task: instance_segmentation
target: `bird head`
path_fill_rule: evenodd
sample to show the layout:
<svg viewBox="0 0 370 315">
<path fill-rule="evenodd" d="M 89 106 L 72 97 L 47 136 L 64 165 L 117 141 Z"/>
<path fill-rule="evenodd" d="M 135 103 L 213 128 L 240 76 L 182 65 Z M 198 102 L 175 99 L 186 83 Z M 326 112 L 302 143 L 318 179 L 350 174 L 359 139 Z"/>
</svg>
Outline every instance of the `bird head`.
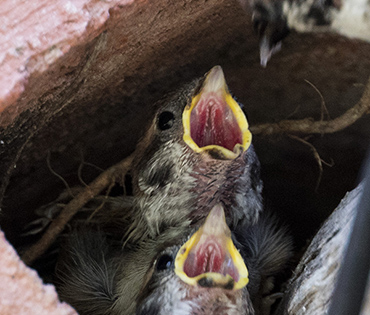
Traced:
<svg viewBox="0 0 370 315">
<path fill-rule="evenodd" d="M 211 211 L 202 226 L 194 233 L 188 239 L 183 245 L 170 246 L 156 258 L 139 295 L 137 310 L 137 314 L 171 314 L 214 314 L 225 313 L 230 314 L 230 310 L 236 313 L 254 314 L 246 286 L 248 282 L 248 271 L 243 259 L 233 243 L 230 230 L 226 224 L 224 211 L 222 205 L 216 205 Z"/>
<path fill-rule="evenodd" d="M 154 151 L 165 144 L 170 145 L 171 142 L 180 142 L 188 147 L 194 153 L 206 155 L 214 159 L 234 159 L 249 148 L 252 138 L 246 117 L 240 106 L 229 92 L 222 68 L 216 65 L 203 77 L 183 86 L 179 91 L 168 96 L 163 100 L 159 102 L 158 109 L 150 127 L 143 139 L 138 144 L 137 151 L 149 153 Z"/>
</svg>

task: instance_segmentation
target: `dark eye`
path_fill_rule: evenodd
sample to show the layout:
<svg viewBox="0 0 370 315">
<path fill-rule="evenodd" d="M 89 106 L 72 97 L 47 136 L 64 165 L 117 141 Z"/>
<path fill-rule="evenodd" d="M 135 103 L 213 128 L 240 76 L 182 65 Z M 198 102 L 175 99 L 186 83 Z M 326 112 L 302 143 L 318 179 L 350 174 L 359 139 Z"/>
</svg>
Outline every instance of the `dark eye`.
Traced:
<svg viewBox="0 0 370 315">
<path fill-rule="evenodd" d="M 165 270 L 170 269 L 173 263 L 173 257 L 167 254 L 163 254 L 158 260 L 156 265 L 156 269 L 159 271 Z"/>
<path fill-rule="evenodd" d="M 175 118 L 173 114 L 173 113 L 166 111 L 160 114 L 158 118 L 158 122 L 157 123 L 160 130 L 164 130 L 169 129 L 173 126 Z"/>
</svg>

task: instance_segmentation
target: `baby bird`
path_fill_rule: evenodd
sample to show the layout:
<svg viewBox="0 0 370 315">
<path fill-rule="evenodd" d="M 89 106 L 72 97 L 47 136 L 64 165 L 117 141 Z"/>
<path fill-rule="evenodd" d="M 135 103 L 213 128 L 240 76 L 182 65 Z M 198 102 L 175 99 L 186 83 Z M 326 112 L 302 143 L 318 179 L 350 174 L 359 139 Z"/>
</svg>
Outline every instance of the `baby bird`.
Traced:
<svg viewBox="0 0 370 315">
<path fill-rule="evenodd" d="M 272 278 L 283 270 L 291 255 L 291 242 L 284 229 L 280 228 L 274 218 L 264 214 L 256 225 L 241 228 L 237 233 L 231 233 L 226 223 L 224 209 L 221 204 L 216 204 L 200 228 L 170 229 L 155 240 L 148 239 L 133 247 L 123 248 L 99 231 L 77 231 L 71 235 L 70 241 L 58 265 L 58 290 L 60 297 L 71 304 L 81 314 L 225 314 L 262 314 L 263 296 L 271 289 Z"/>
<path fill-rule="evenodd" d="M 263 208 L 262 199 L 262 182 L 260 178 L 260 165 L 251 141 L 252 137 L 248 127 L 248 122 L 241 108 L 228 91 L 222 68 L 216 65 L 203 78 L 195 80 L 161 102 L 149 129 L 137 146 L 132 172 L 134 196 L 132 208 L 123 214 L 124 218 L 131 220 L 128 238 L 134 241 L 147 237 L 154 237 L 170 227 L 187 226 L 205 218 L 215 204 L 222 203 L 225 207 L 227 222 L 232 228 L 240 224 L 255 224 Z M 115 222 L 118 216 L 113 215 Z"/>
<path fill-rule="evenodd" d="M 255 224 L 263 208 L 262 199 L 262 182 L 260 178 L 260 164 L 251 142 L 252 137 L 248 127 L 248 122 L 241 108 L 228 91 L 222 68 L 216 65 L 205 76 L 184 86 L 178 91 L 168 96 L 158 104 L 158 109 L 146 133 L 136 146 L 134 162 L 130 171 L 132 176 L 133 196 L 118 196 L 114 197 L 98 196 L 82 209 L 79 213 L 93 213 L 92 219 L 100 224 L 102 229 L 117 234 L 116 237 L 133 243 L 148 237 L 154 238 L 170 227 L 187 227 L 205 218 L 215 204 L 222 203 L 225 207 L 227 222 L 233 228 L 240 224 Z M 28 234 L 40 233 L 51 219 L 37 220 L 30 226 L 31 230 Z M 59 203 L 57 208 L 52 205 L 46 207 L 45 212 L 52 208 L 54 216 L 62 207 Z"/>
<path fill-rule="evenodd" d="M 138 301 L 137 314 L 267 314 L 263 296 L 269 293 L 273 286 L 273 277 L 283 270 L 291 255 L 291 240 L 287 235 L 285 229 L 279 227 L 276 220 L 271 216 L 265 214 L 256 225 L 241 229 L 232 235 L 226 223 L 223 209 L 221 205 L 216 205 L 212 210 L 201 228 L 182 246 L 173 246 L 165 250 L 154 263 L 150 280 L 144 284 L 145 288 L 140 293 Z"/>
</svg>

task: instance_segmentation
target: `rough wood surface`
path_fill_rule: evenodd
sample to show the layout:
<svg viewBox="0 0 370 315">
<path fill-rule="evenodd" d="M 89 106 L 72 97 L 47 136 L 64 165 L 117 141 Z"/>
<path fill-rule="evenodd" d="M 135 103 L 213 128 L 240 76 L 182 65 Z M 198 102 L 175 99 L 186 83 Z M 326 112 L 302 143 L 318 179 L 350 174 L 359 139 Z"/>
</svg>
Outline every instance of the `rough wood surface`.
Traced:
<svg viewBox="0 0 370 315">
<path fill-rule="evenodd" d="M 307 315 L 326 314 L 328 309 L 337 278 L 338 273 L 346 248 L 352 228 L 355 216 L 356 207 L 363 191 L 363 186 L 359 185 L 358 187 L 346 195 L 333 213 L 324 224 L 315 236 L 295 270 L 293 275 L 287 286 L 288 287 L 277 314 L 292 315 Z"/>
</svg>

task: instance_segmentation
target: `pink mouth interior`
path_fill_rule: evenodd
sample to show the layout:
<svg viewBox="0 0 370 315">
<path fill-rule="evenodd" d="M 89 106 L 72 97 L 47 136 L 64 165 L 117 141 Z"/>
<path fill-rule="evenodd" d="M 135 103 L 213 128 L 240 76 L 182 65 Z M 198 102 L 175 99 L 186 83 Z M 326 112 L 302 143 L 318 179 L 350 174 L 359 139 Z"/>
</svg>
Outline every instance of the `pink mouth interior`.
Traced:
<svg viewBox="0 0 370 315">
<path fill-rule="evenodd" d="M 186 260 L 184 264 L 184 271 L 188 277 L 194 277 L 208 272 L 212 272 L 219 273 L 225 276 L 228 274 L 237 282 L 239 279 L 239 273 L 234 264 L 230 256 L 224 249 L 215 237 L 210 236 L 201 244 L 197 244 L 195 248 L 190 251 Z"/>
<path fill-rule="evenodd" d="M 209 145 L 216 145 L 221 146 L 233 152 L 234 147 L 237 143 L 242 144 L 242 134 L 235 117 L 232 111 L 225 101 L 223 97 L 218 96 L 216 93 L 211 92 L 206 95 L 201 97 L 199 101 L 192 110 L 190 120 L 191 136 L 193 140 L 200 148 Z"/>
</svg>

